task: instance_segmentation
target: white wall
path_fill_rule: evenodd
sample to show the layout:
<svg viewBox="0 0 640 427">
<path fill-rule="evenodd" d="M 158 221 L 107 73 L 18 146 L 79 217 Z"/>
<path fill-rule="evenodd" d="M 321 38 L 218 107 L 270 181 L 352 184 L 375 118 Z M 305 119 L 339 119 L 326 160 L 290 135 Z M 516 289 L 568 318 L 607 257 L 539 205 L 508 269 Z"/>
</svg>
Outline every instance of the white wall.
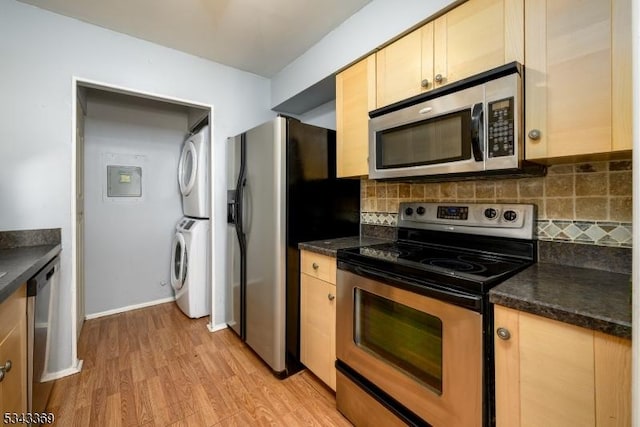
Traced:
<svg viewBox="0 0 640 427">
<path fill-rule="evenodd" d="M 188 113 L 185 107 L 114 94 L 106 94 L 92 91 L 87 98 L 87 115 L 85 121 L 85 192 L 85 311 L 89 315 L 169 298 L 173 296 L 170 280 L 171 245 L 176 223 L 182 216 L 181 196 L 176 176 L 182 143 L 188 132 Z M 142 165 L 142 196 L 138 198 L 121 198 L 105 197 L 106 170 L 105 163 L 120 165 Z"/>
<path fill-rule="evenodd" d="M 371 51 L 424 20 L 456 0 L 434 0 L 430 1 L 418 0 L 373 0 L 330 33 L 273 77 L 271 81 L 271 106 L 274 107 L 289 99 Z"/>
<path fill-rule="evenodd" d="M 72 109 L 75 101 L 72 97 L 72 76 L 214 106 L 213 173 L 214 229 L 217 234 L 214 285 L 217 289 L 214 324 L 224 323 L 224 237 L 226 230 L 226 204 L 224 143 L 226 138 L 272 118 L 274 114 L 269 110 L 270 90 L 267 79 L 46 11 L 11 0 L 0 1 L 0 229 L 11 230 L 61 227 L 62 231 L 60 319 L 67 329 L 60 331 L 62 338 L 55 348 L 70 367 L 74 366 L 71 308 L 72 304 L 72 261 L 73 245 L 71 233 L 72 185 Z"/>
<path fill-rule="evenodd" d="M 330 129 L 336 130 L 336 119 L 335 100 L 321 105 L 301 115 L 297 116 L 302 122 Z"/>
</svg>

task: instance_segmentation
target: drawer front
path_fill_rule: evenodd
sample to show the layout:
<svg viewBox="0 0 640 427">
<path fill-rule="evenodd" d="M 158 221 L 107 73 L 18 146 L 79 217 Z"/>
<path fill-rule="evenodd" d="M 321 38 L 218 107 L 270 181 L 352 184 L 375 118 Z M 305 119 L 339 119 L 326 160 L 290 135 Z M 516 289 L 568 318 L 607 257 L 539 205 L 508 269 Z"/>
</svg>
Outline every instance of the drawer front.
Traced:
<svg viewBox="0 0 640 427">
<path fill-rule="evenodd" d="M 334 284 L 336 283 L 336 259 L 332 257 L 316 253 L 302 250 L 300 254 L 301 260 L 301 272 L 321 280 Z"/>
<path fill-rule="evenodd" d="M 0 341 L 2 341 L 12 330 L 22 317 L 26 318 L 26 284 L 23 284 L 11 295 L 3 302 L 0 305 Z"/>
</svg>

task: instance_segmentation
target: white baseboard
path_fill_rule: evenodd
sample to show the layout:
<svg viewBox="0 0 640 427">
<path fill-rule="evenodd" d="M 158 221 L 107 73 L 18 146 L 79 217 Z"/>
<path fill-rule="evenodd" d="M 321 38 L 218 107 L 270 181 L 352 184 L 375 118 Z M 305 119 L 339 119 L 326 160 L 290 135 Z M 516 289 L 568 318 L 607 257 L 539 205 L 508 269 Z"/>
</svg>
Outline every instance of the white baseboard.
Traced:
<svg viewBox="0 0 640 427">
<path fill-rule="evenodd" d="M 209 332 L 214 332 L 222 330 L 227 328 L 227 327 L 226 323 L 219 324 L 215 325 L 212 325 L 212 323 L 208 323 L 207 326 Z"/>
<path fill-rule="evenodd" d="M 83 360 L 77 359 L 72 367 L 68 368 L 64 370 L 50 373 L 48 373 L 42 376 L 42 382 L 46 382 L 55 380 L 71 375 L 81 372 L 83 364 Z"/>
<path fill-rule="evenodd" d="M 129 311 L 152 306 L 169 302 L 175 302 L 175 297 L 170 297 L 147 302 L 128 306 L 105 311 L 96 313 L 88 314 L 85 317 L 86 320 L 89 320 Z"/>
</svg>

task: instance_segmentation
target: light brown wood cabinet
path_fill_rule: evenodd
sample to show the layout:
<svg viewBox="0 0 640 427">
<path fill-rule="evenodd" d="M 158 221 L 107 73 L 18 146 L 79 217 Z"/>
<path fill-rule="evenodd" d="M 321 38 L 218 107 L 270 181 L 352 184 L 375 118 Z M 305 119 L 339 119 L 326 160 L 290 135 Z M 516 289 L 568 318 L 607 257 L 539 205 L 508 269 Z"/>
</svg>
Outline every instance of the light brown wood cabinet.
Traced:
<svg viewBox="0 0 640 427">
<path fill-rule="evenodd" d="M 438 18 L 434 22 L 434 77 L 436 87 L 454 82 L 514 61 L 524 62 L 524 0 L 469 0 Z"/>
<path fill-rule="evenodd" d="M 14 413 L 25 413 L 27 409 L 27 337 L 26 284 L 24 284 L 0 305 L 0 366 L 5 367 L 8 362 L 12 366 L 4 375 L 0 383 L 0 416 L 7 412 Z"/>
<path fill-rule="evenodd" d="M 300 280 L 301 292 L 301 316 L 300 335 L 301 361 L 306 367 L 331 388 L 335 391 L 336 385 L 336 373 L 335 366 L 336 354 L 335 350 L 336 332 L 336 283 L 336 259 L 327 256 L 307 251 L 301 251 L 301 276 Z"/>
<path fill-rule="evenodd" d="M 422 27 L 412 32 L 383 48 L 376 53 L 376 107 L 382 107 L 424 92 L 433 89 L 433 23 L 429 22 Z"/>
<path fill-rule="evenodd" d="M 523 0 L 469 0 L 439 17 L 385 47 L 376 53 L 376 106 L 381 107 L 460 80 L 513 61 L 524 62 L 524 29 Z"/>
<path fill-rule="evenodd" d="M 532 160 L 557 159 L 571 161 L 595 155 L 606 157 L 632 148 L 631 34 L 631 0 L 542 0 L 525 2 L 525 82 L 526 104 L 525 108 L 526 158 Z"/>
<path fill-rule="evenodd" d="M 337 177 L 356 177 L 368 175 L 368 111 L 375 109 L 375 67 L 376 59 L 374 53 L 368 57 L 339 73 L 336 77 L 336 117 L 337 139 Z"/>
<path fill-rule="evenodd" d="M 562 427 L 570 425 L 589 426 L 631 426 L 631 341 L 576 326 L 500 306 L 495 306 L 495 368 L 496 390 L 496 427 L 555 426 Z"/>
</svg>

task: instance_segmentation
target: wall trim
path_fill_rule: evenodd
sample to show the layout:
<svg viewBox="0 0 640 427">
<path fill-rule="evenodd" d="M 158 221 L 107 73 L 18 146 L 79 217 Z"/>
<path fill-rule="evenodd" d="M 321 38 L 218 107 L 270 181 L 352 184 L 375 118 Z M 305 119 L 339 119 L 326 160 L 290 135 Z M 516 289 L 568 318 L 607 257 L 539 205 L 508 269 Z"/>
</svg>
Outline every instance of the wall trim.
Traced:
<svg viewBox="0 0 640 427">
<path fill-rule="evenodd" d="M 207 326 L 209 332 L 216 332 L 227 328 L 228 327 L 225 323 L 214 325 L 212 323 L 208 323 Z"/>
<path fill-rule="evenodd" d="M 85 316 L 85 320 L 89 320 L 117 314 L 134 310 L 153 306 L 170 302 L 175 302 L 175 297 L 169 297 L 165 298 L 159 299 L 156 300 L 127 306 L 101 312 L 89 314 Z"/>
<path fill-rule="evenodd" d="M 42 382 L 46 382 L 59 379 L 67 376 L 75 374 L 81 372 L 83 364 L 83 360 L 76 359 L 76 360 L 72 367 L 60 371 L 48 373 L 42 376 Z"/>
</svg>

